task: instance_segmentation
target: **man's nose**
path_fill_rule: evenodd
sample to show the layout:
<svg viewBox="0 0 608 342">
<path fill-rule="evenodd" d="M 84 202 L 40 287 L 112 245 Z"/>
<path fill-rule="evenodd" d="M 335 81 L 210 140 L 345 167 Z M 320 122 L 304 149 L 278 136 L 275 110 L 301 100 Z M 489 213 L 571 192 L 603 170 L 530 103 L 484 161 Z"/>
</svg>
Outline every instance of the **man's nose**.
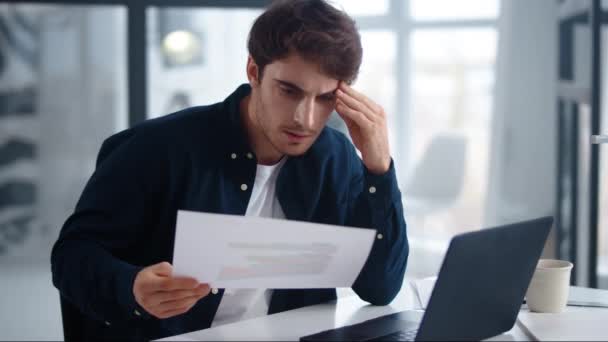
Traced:
<svg viewBox="0 0 608 342">
<path fill-rule="evenodd" d="M 315 104 L 314 100 L 304 99 L 298 105 L 294 114 L 294 121 L 300 125 L 306 128 L 310 128 L 314 126 L 315 117 L 314 119 Z"/>
</svg>

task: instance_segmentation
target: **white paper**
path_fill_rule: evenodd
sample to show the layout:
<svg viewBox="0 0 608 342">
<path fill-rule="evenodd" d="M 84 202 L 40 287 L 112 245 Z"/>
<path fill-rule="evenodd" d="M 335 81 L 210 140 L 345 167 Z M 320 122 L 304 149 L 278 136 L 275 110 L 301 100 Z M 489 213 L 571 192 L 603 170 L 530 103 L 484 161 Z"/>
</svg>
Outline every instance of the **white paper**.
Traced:
<svg viewBox="0 0 608 342">
<path fill-rule="evenodd" d="M 420 307 L 425 310 L 430 300 L 431 295 L 435 285 L 437 279 L 436 275 L 432 277 L 430 277 L 419 279 L 413 280 L 413 287 L 420 303 Z"/>
<path fill-rule="evenodd" d="M 565 312 L 557 314 L 539 313 L 535 313 L 527 311 L 521 311 L 518 317 L 518 321 L 524 330 L 535 339 L 541 341 L 573 341 L 577 340 L 592 341 L 604 341 L 608 340 L 608 328 L 605 326 L 608 321 L 608 309 L 572 307 L 567 307 Z"/>
<path fill-rule="evenodd" d="M 351 287 L 368 257 L 376 234 L 376 230 L 275 219 L 203 213 L 179 210 L 177 220 L 173 264 L 175 276 L 189 276 L 216 288 L 322 288 Z"/>
</svg>

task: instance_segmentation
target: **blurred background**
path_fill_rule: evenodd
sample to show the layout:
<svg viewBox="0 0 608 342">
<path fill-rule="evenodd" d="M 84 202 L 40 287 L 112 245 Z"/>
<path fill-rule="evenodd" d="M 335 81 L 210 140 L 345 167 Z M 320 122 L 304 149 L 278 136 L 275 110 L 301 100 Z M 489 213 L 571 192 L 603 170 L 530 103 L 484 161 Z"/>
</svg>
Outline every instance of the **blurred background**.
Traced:
<svg viewBox="0 0 608 342">
<path fill-rule="evenodd" d="M 382 105 L 389 116 L 390 142 L 403 198 L 411 250 L 406 279 L 436 275 L 450 239 L 455 234 L 545 215 L 556 216 L 556 223 L 543 255 L 575 261 L 574 284 L 608 289 L 608 156 L 605 148 L 589 144 L 591 134 L 608 133 L 608 111 L 604 106 L 607 75 L 604 53 L 608 39 L 602 28 L 608 1 L 590 0 L 374 0 L 335 0 L 331 3 L 349 13 L 358 22 L 364 49 L 363 65 L 355 87 Z M 0 340 L 58 340 L 63 338 L 58 294 L 51 282 L 49 253 L 62 225 L 72 211 L 85 184 L 92 173 L 101 142 L 110 135 L 143 120 L 158 117 L 186 107 L 221 101 L 245 80 L 246 38 L 252 23 L 269 2 L 260 0 L 129 0 L 39 1 L 0 2 Z M 332 118 L 331 125 L 344 130 L 339 118 Z"/>
</svg>

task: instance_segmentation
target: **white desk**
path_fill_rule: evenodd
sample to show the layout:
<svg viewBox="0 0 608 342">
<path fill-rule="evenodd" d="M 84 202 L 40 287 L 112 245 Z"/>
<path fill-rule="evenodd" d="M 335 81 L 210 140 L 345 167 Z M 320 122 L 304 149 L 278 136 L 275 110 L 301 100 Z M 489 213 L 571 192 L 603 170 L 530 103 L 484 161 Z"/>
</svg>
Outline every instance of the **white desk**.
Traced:
<svg viewBox="0 0 608 342">
<path fill-rule="evenodd" d="M 300 337 L 325 330 L 357 323 L 383 315 L 405 310 L 416 309 L 422 314 L 421 305 L 410 284 L 406 283 L 399 294 L 389 306 L 372 306 L 355 296 L 341 298 L 336 302 L 312 306 L 234 323 L 166 338 L 158 341 L 207 341 L 234 340 L 245 341 L 249 340 L 280 341 L 297 341 Z M 571 287 L 570 298 L 574 300 L 608 300 L 608 291 Z M 488 340 L 515 341 L 528 341 L 532 339 L 516 324 L 513 329 L 506 333 Z"/>
</svg>

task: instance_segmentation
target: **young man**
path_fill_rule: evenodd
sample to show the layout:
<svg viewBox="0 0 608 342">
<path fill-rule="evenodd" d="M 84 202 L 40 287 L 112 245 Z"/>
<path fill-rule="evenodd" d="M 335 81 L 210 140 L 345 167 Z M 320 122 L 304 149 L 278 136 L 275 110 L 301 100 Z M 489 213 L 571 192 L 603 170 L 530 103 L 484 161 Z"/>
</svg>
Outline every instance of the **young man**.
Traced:
<svg viewBox="0 0 608 342">
<path fill-rule="evenodd" d="M 382 108 L 349 86 L 356 76 L 361 62 L 362 48 L 354 22 L 344 13 L 319 0 L 289 0 L 275 3 L 257 19 L 250 32 L 246 72 L 250 84 L 241 86 L 222 103 L 189 109 L 141 124 L 113 136 L 105 141 L 100 151 L 96 170 L 85 188 L 74 213 L 66 222 L 52 252 L 53 281 L 61 294 L 67 335 L 76 328 L 83 339 L 152 339 L 178 334 L 261 315 L 279 312 L 336 299 L 335 289 L 276 290 L 213 289 L 192 279 L 173 277 L 171 264 L 177 209 L 227 214 L 271 217 L 377 229 L 378 233 L 367 261 L 352 288 L 364 300 L 376 305 L 389 304 L 401 287 L 408 254 L 408 245 L 400 195 L 388 146 L 386 118 Z M 343 134 L 324 126 L 334 108 L 345 121 L 354 144 L 361 154 L 359 159 L 353 146 Z"/>
</svg>

